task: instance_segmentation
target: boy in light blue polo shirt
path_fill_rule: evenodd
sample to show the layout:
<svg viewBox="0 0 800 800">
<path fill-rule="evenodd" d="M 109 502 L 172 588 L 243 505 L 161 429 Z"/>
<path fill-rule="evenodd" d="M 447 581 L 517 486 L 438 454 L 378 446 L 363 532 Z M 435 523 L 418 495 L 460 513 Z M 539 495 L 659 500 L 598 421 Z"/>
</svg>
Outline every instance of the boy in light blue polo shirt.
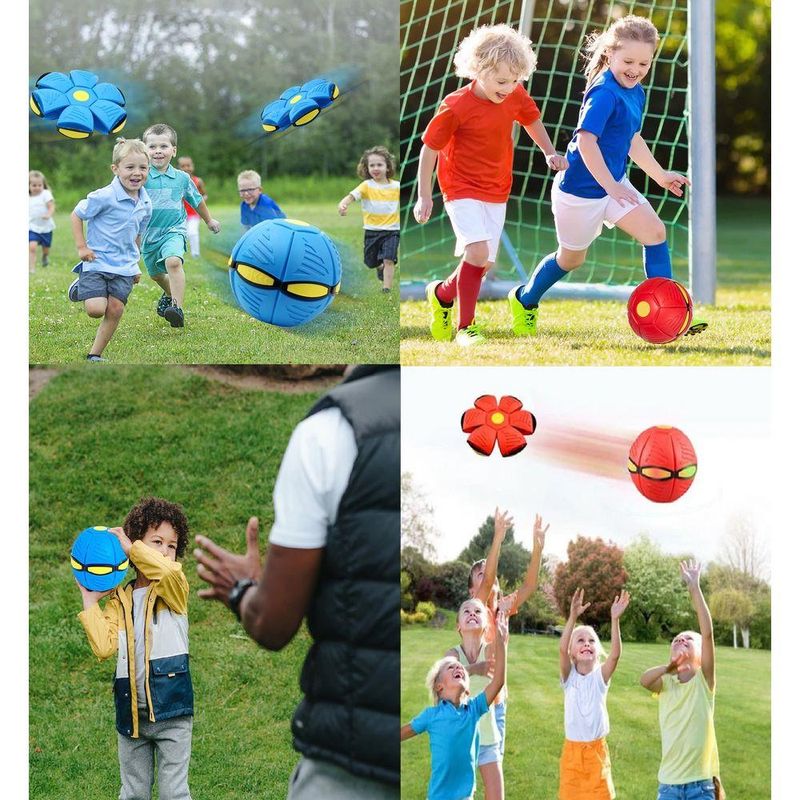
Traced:
<svg viewBox="0 0 800 800">
<path fill-rule="evenodd" d="M 481 716 L 486 713 L 505 682 L 508 633 L 507 617 L 502 611 L 498 616 L 496 630 L 495 672 L 491 681 L 477 697 L 469 699 L 469 677 L 465 667 L 454 657 L 446 657 L 436 662 L 429 672 L 426 682 L 434 705 L 428 707 L 400 729 L 401 742 L 426 731 L 429 736 L 431 759 L 431 773 L 426 800 L 470 800 L 475 792 L 475 774 L 479 744 L 478 724 Z"/>
<path fill-rule="evenodd" d="M 74 269 L 78 276 L 69 288 L 69 300 L 82 301 L 89 317 L 102 319 L 87 360 L 94 362 L 103 361 L 102 354 L 117 328 L 133 285 L 140 280 L 139 247 L 141 236 L 152 216 L 152 203 L 144 187 L 148 169 L 148 158 L 145 146 L 141 140 L 119 138 L 114 148 L 111 169 L 115 176 L 110 184 L 91 193 L 77 204 L 71 216 L 72 231 L 81 262 Z M 87 229 L 84 235 L 84 220 Z"/>
<path fill-rule="evenodd" d="M 185 288 L 184 257 L 186 250 L 186 213 L 183 201 L 187 201 L 198 213 L 212 233 L 219 233 L 220 225 L 211 215 L 205 203 L 188 174 L 171 166 L 170 162 L 177 152 L 177 134 L 169 125 L 158 123 L 147 128 L 142 137 L 150 160 L 150 166 L 146 186 L 153 202 L 153 216 L 143 238 L 142 256 L 149 275 L 164 290 L 155 312 L 167 320 L 172 327 L 184 327 L 183 305 Z"/>
</svg>

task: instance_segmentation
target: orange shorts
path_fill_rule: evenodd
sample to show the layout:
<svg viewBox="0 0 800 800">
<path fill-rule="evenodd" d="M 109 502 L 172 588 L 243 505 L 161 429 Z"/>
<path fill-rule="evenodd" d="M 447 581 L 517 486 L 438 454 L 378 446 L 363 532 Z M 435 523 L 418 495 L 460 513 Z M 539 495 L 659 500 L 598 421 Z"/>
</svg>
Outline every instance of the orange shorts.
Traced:
<svg viewBox="0 0 800 800">
<path fill-rule="evenodd" d="M 565 741 L 560 760 L 559 800 L 611 800 L 616 797 L 611 775 L 610 758 L 605 738 L 587 742 Z"/>
</svg>

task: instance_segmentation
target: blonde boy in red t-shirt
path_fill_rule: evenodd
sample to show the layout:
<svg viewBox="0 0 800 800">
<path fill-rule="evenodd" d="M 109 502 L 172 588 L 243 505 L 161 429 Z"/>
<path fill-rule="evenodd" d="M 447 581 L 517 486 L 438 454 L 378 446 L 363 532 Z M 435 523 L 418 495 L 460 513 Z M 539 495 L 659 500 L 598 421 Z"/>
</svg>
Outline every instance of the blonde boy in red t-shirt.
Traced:
<svg viewBox="0 0 800 800">
<path fill-rule="evenodd" d="M 505 24 L 479 27 L 461 42 L 454 59 L 457 76 L 471 79 L 471 83 L 447 96 L 424 132 L 418 175 L 418 199 L 414 209 L 415 219 L 422 224 L 429 219 L 432 211 L 432 180 L 434 167 L 457 241 L 455 255 L 463 257 L 455 271 L 444 281 L 434 281 L 427 286 L 426 293 L 432 314 L 430 329 L 435 340 L 451 340 L 453 301 L 458 299 L 458 328 L 455 341 L 464 347 L 478 344 L 485 340 L 474 320 L 475 308 L 482 278 L 495 261 L 505 218 L 506 204 L 512 186 L 513 124 L 518 121 L 545 155 L 548 166 L 555 171 L 567 169 L 567 159 L 557 153 L 541 121 L 538 107 L 521 84 L 535 70 L 536 58 L 529 39 Z"/>
</svg>

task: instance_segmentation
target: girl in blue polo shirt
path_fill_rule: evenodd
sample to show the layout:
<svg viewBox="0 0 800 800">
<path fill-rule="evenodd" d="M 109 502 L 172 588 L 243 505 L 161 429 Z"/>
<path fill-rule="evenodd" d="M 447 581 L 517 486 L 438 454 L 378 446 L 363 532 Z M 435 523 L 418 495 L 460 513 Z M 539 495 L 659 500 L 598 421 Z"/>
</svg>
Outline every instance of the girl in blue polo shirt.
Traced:
<svg viewBox="0 0 800 800">
<path fill-rule="evenodd" d="M 567 150 L 568 169 L 555 177 L 552 187 L 552 205 L 559 248 L 541 260 L 527 284 L 513 288 L 508 297 L 513 317 L 512 330 L 517 335 L 535 335 L 539 301 L 546 291 L 569 272 L 582 265 L 591 242 L 600 235 L 603 225 L 620 228 L 643 244 L 645 276 L 672 278 L 672 268 L 665 227 L 648 201 L 626 177 L 628 156 L 657 184 L 679 198 L 689 181 L 684 175 L 663 169 L 640 134 L 645 103 L 645 94 L 641 84 L 651 67 L 659 38 L 655 27 L 648 19 L 630 15 L 617 21 L 604 32 L 590 35 L 585 50 L 587 84 L 575 133 Z M 696 323 L 687 333 L 696 333 L 705 328 L 706 323 Z"/>
<path fill-rule="evenodd" d="M 466 669 L 456 657 L 448 656 L 436 662 L 429 672 L 426 682 L 433 705 L 422 711 L 400 730 L 401 742 L 426 731 L 429 735 L 431 758 L 431 776 L 426 800 L 467 800 L 473 797 L 476 782 L 475 773 L 480 741 L 477 725 L 506 681 L 506 656 L 508 636 L 507 616 L 501 611 L 497 619 L 497 638 L 494 676 L 482 692 L 473 698 L 469 698 L 469 676 Z"/>
</svg>

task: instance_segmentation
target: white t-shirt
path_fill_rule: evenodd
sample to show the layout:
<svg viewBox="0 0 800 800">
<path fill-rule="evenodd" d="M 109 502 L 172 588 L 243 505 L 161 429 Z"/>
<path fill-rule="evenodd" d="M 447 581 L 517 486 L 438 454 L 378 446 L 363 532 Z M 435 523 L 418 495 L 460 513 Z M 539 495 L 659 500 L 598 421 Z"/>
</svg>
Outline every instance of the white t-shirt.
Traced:
<svg viewBox="0 0 800 800">
<path fill-rule="evenodd" d="M 357 453 L 357 447 L 353 430 L 338 408 L 332 407 L 323 410 L 300 422 L 293 432 L 283 457 L 273 493 L 275 520 L 270 536 L 270 543 L 290 548 L 307 549 L 324 547 L 327 539 L 328 527 L 335 521 L 341 499 L 348 484 Z"/>
<path fill-rule="evenodd" d="M 564 712 L 565 738 L 570 741 L 587 742 L 602 738 L 608 735 L 610 728 L 606 704 L 608 685 L 604 682 L 601 670 L 599 666 L 587 675 L 581 675 L 573 665 L 566 681 L 560 681 L 564 692 Z"/>
<path fill-rule="evenodd" d="M 47 189 L 43 189 L 41 193 L 34 196 L 29 194 L 29 230 L 38 233 L 47 233 L 55 229 L 55 223 L 53 219 L 44 216 L 47 212 L 47 205 L 54 199 L 52 193 Z"/>
<path fill-rule="evenodd" d="M 145 602 L 147 591 L 147 587 L 133 590 L 134 651 L 137 698 L 137 704 L 140 709 L 147 706 L 145 691 L 145 676 L 146 672 L 145 661 Z"/>
</svg>

